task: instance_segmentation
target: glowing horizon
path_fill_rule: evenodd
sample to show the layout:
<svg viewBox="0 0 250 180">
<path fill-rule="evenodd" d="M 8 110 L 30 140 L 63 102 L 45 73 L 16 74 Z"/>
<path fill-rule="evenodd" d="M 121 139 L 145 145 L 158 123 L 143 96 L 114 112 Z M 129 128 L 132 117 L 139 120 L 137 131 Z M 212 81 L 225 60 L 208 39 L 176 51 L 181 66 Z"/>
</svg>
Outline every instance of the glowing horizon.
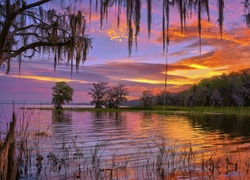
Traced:
<svg viewBox="0 0 250 180">
<path fill-rule="evenodd" d="M 168 83 L 167 90 L 171 92 L 179 92 L 188 88 L 202 79 L 247 68 L 250 67 L 250 62 L 249 60 L 250 52 L 248 47 L 250 42 L 249 36 L 250 30 L 240 16 L 243 12 L 238 1 L 229 0 L 227 3 L 231 3 L 225 12 L 224 28 L 222 37 L 220 37 L 218 24 L 217 23 L 216 4 L 211 0 L 211 7 L 210 22 L 207 22 L 205 18 L 202 20 L 201 49 L 201 53 L 199 50 L 199 36 L 197 26 L 197 18 L 195 15 L 187 21 L 187 28 L 183 34 L 180 30 L 179 16 L 175 16 L 171 21 L 169 34 L 170 36 L 170 42 L 167 55 L 163 53 L 162 46 L 162 28 L 160 24 L 161 17 L 159 8 L 153 10 L 152 32 L 149 40 L 147 30 L 147 23 L 142 15 L 140 35 L 138 37 L 138 50 L 134 44 L 131 56 L 128 55 L 126 16 L 122 13 L 119 28 L 117 25 L 116 12 L 109 11 L 108 22 L 104 21 L 102 29 L 100 27 L 99 17 L 93 12 L 87 32 L 93 39 L 93 48 L 90 52 L 84 65 L 81 65 L 79 73 L 73 73 L 72 78 L 70 72 L 70 68 L 60 64 L 54 73 L 52 62 L 48 57 L 45 61 L 38 57 L 34 60 L 30 61 L 24 58 L 21 70 L 21 75 L 18 75 L 18 62 L 13 60 L 10 74 L 6 76 L 3 68 L 0 69 L 0 77 L 1 81 L 0 90 L 0 100 L 6 101 L 15 98 L 19 98 L 18 92 L 13 90 L 12 81 L 18 84 L 18 88 L 23 92 L 22 97 L 33 100 L 29 95 L 35 93 L 36 89 L 29 89 L 33 92 L 24 92 L 30 86 L 37 86 L 45 90 L 38 93 L 44 93 L 44 97 L 49 101 L 51 94 L 50 90 L 55 81 L 65 81 L 71 83 L 78 92 L 79 98 L 75 97 L 76 101 L 89 101 L 90 98 L 87 93 L 92 83 L 101 81 L 113 84 L 121 83 L 126 85 L 130 91 L 129 97 L 134 99 L 141 96 L 142 91 L 149 90 L 156 94 L 164 90 L 165 74 L 165 63 L 167 57 L 168 67 L 168 73 L 167 71 Z M 88 9 L 87 5 L 83 3 L 79 8 Z M 86 19 L 89 19 L 88 14 L 85 13 Z M 238 7 L 240 8 L 228 9 L 233 7 Z M 23 82 L 32 84 L 25 85 Z"/>
</svg>

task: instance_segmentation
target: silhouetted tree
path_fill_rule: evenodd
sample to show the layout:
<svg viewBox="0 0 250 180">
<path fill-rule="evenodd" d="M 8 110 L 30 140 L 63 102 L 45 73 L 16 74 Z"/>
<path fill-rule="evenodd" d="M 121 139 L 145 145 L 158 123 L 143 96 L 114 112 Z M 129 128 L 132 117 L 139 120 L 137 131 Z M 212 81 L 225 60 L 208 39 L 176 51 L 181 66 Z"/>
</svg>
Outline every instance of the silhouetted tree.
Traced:
<svg viewBox="0 0 250 180">
<path fill-rule="evenodd" d="M 93 83 L 93 88 L 90 88 L 91 93 L 90 91 L 88 94 L 90 94 L 92 98 L 91 105 L 94 105 L 95 103 L 95 108 L 102 108 L 103 105 L 105 105 L 105 99 L 107 95 L 108 91 L 108 82 L 99 82 L 97 83 Z"/>
<path fill-rule="evenodd" d="M 242 106 L 249 105 L 250 90 L 249 81 L 250 77 L 250 73 L 249 69 L 245 69 L 238 72 L 232 72 L 228 74 L 223 73 L 222 75 L 218 76 L 214 76 L 210 78 L 201 80 L 199 83 L 180 93 L 179 94 L 179 99 L 180 105 L 191 106 Z"/>
<path fill-rule="evenodd" d="M 109 108 L 117 108 L 122 104 L 120 103 L 125 102 L 127 101 L 127 97 L 126 97 L 128 94 L 129 93 L 127 88 L 126 88 L 124 84 L 120 84 L 116 85 L 112 87 L 111 86 L 107 92 L 107 95 L 105 99 L 105 106 Z"/>
<path fill-rule="evenodd" d="M 7 72 L 9 72 L 10 64 L 10 59 L 16 57 L 21 61 L 22 56 L 32 57 L 37 52 L 41 53 L 48 52 L 54 54 L 55 68 L 58 61 L 61 57 L 62 51 L 67 57 L 67 61 L 71 63 L 71 71 L 73 67 L 73 61 L 76 60 L 76 70 L 78 70 L 80 60 L 85 61 L 87 53 L 91 44 L 91 40 L 85 33 L 86 25 L 84 17 L 81 11 L 76 12 L 70 11 L 71 6 L 59 11 L 53 9 L 45 10 L 42 5 L 51 1 L 51 0 L 30 1 L 26 0 L 6 0 L 0 2 L 0 67 L 5 61 L 7 65 Z M 125 12 L 126 14 L 128 41 L 128 52 L 131 54 L 134 41 L 137 48 L 137 40 L 140 30 L 142 12 L 142 7 L 147 7 L 148 36 L 150 37 L 152 26 L 152 7 L 153 0 L 100 0 L 96 0 L 94 4 L 89 0 L 90 8 L 90 17 L 92 9 L 99 11 L 100 17 L 100 25 L 103 26 L 103 20 L 108 17 L 109 8 L 117 8 L 117 25 L 119 28 L 121 12 Z M 172 15 L 170 9 L 176 9 L 179 11 L 180 23 L 180 31 L 183 32 L 186 30 L 186 20 L 192 14 L 196 14 L 197 20 L 197 33 L 198 31 L 201 47 L 201 34 L 202 25 L 201 21 L 204 13 L 210 22 L 210 7 L 209 0 L 160 0 L 153 4 L 162 8 L 162 19 L 161 23 L 162 29 L 162 37 L 163 51 L 168 51 L 168 47 L 170 39 L 169 34 L 170 20 Z M 224 17 L 224 9 L 227 4 L 225 0 L 213 0 L 217 1 L 218 15 L 217 21 L 220 29 L 220 34 L 222 37 Z M 249 0 L 242 0 L 239 4 L 243 4 L 246 23 L 249 25 L 250 19 L 250 9 Z M 61 0 L 63 4 L 82 3 L 75 0 L 71 0 L 67 1 Z"/>
<path fill-rule="evenodd" d="M 179 95 L 175 93 L 171 93 L 167 91 L 168 92 L 161 91 L 163 92 L 159 92 L 161 93 L 155 95 L 155 104 L 158 105 L 159 105 L 163 106 L 164 104 L 167 105 L 179 105 L 178 98 L 177 96 Z M 165 99 L 165 104 L 164 102 Z"/>
<path fill-rule="evenodd" d="M 142 93 L 142 97 L 140 97 L 140 100 L 145 108 L 150 108 L 153 104 L 154 97 L 153 93 L 149 90 L 144 91 Z"/>
<path fill-rule="evenodd" d="M 121 104 L 122 102 L 126 102 L 127 100 L 128 91 L 124 84 L 120 84 L 113 86 L 109 86 L 109 83 L 107 82 L 100 82 L 98 83 L 93 83 L 93 88 L 89 88 L 91 92 L 87 93 L 90 94 L 92 98 L 91 104 L 95 104 L 95 108 L 102 108 L 102 106 L 104 106 L 108 108 L 118 108 Z"/>
<path fill-rule="evenodd" d="M 7 66 L 7 74 L 10 69 L 10 60 L 13 58 L 18 57 L 19 63 L 19 71 L 21 62 L 23 56 L 31 58 L 37 52 L 41 54 L 48 53 L 53 53 L 54 57 L 54 69 L 56 66 L 57 62 L 61 59 L 62 55 L 67 58 L 67 62 L 71 64 L 71 73 L 73 68 L 73 61 L 75 61 L 76 69 L 78 71 L 80 61 L 85 62 L 88 51 L 91 46 L 91 39 L 85 34 L 86 26 L 85 18 L 80 10 L 76 13 L 70 11 L 70 7 L 57 11 L 54 9 L 44 9 L 42 5 L 52 0 L 27 1 L 29 0 L 5 0 L 0 2 L 0 67 L 6 62 Z"/>
<path fill-rule="evenodd" d="M 63 107 L 61 106 L 65 104 L 65 102 L 69 102 L 73 100 L 72 98 L 74 91 L 74 89 L 69 86 L 66 82 L 60 81 L 62 82 L 57 82 L 53 88 L 52 87 L 53 91 L 52 98 L 52 102 L 55 106 L 56 109 L 60 109 Z"/>
</svg>

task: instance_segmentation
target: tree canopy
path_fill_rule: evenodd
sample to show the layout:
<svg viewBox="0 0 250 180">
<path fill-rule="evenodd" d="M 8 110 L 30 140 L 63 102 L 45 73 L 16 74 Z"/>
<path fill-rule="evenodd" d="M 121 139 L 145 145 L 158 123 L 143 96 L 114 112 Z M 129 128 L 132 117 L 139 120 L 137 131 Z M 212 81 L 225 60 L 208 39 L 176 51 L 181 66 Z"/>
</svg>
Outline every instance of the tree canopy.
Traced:
<svg viewBox="0 0 250 180">
<path fill-rule="evenodd" d="M 67 102 L 69 102 L 73 100 L 72 98 L 74 91 L 75 90 L 66 83 L 67 82 L 61 81 L 60 82 L 56 82 L 55 86 L 52 87 L 53 92 L 52 97 L 52 102 L 54 105 L 56 109 L 62 109 L 62 105 L 63 105 Z"/>
<path fill-rule="evenodd" d="M 10 62 L 11 58 L 18 57 L 19 63 L 19 68 L 20 70 L 22 56 L 32 58 L 37 53 L 41 54 L 48 53 L 54 53 L 54 69 L 58 61 L 61 60 L 62 56 L 71 64 L 71 72 L 72 72 L 74 61 L 76 65 L 76 70 L 79 70 L 79 63 L 86 60 L 87 54 L 91 45 L 91 39 L 85 34 L 86 22 L 84 17 L 81 11 L 76 12 L 72 11 L 70 7 L 63 9 L 59 11 L 54 9 L 45 9 L 42 5 L 50 1 L 50 0 L 31 1 L 25 0 L 5 0 L 0 3 L 0 67 L 5 61 L 7 65 L 7 74 L 10 69 Z"/>
<path fill-rule="evenodd" d="M 140 30 L 141 18 L 142 14 L 142 10 L 146 5 L 147 11 L 147 16 L 148 36 L 150 37 L 152 26 L 152 18 L 153 6 L 157 6 L 162 8 L 161 17 L 162 15 L 161 27 L 162 25 L 162 35 L 163 51 L 168 51 L 168 47 L 170 40 L 169 33 L 170 21 L 173 15 L 170 13 L 172 9 L 177 9 L 179 13 L 180 25 L 180 30 L 183 34 L 186 30 L 186 26 L 187 18 L 191 18 L 194 13 L 197 18 L 197 31 L 199 35 L 200 43 L 201 47 L 202 19 L 202 14 L 205 14 L 207 18 L 207 21 L 210 21 L 210 7 L 209 0 L 143 0 L 106 0 L 102 1 L 98 0 L 95 1 L 95 5 L 93 5 L 92 0 L 90 0 L 90 6 L 91 6 L 95 6 L 95 10 L 100 12 L 100 21 L 101 27 L 104 19 L 108 16 L 109 9 L 116 7 L 117 9 L 117 25 L 119 28 L 121 12 L 126 12 L 127 29 L 128 39 L 128 51 L 130 56 L 131 53 L 133 42 L 135 42 L 137 48 L 137 38 L 139 34 Z M 220 32 L 221 38 L 223 34 L 224 10 L 225 6 L 230 3 L 223 0 L 213 0 L 217 2 L 217 7 L 218 15 L 217 22 L 219 26 Z M 243 13 L 248 27 L 250 24 L 250 7 L 249 0 L 241 0 L 238 4 L 243 6 L 245 10 Z M 90 11 L 92 8 L 90 7 Z"/>
<path fill-rule="evenodd" d="M 228 74 L 223 74 L 219 76 L 214 76 L 210 78 L 204 79 L 182 92 L 173 94 L 167 92 L 166 95 L 165 104 L 168 105 L 192 106 L 250 106 L 250 69 L 244 69 L 237 72 L 232 72 Z M 164 96 L 165 91 L 155 96 L 157 105 L 164 105 Z"/>
<path fill-rule="evenodd" d="M 33 57 L 36 52 L 41 54 L 46 53 L 54 53 L 54 64 L 55 68 L 58 61 L 64 56 L 71 65 L 71 72 L 73 68 L 74 60 L 76 65 L 76 70 L 79 70 L 79 62 L 86 60 L 87 53 L 91 45 L 91 39 L 85 34 L 86 26 L 86 21 L 81 11 L 77 11 L 68 4 L 81 3 L 81 1 L 73 0 L 65 1 L 61 0 L 62 3 L 69 5 L 59 11 L 54 9 L 44 9 L 42 5 L 51 1 L 51 0 L 30 1 L 26 0 L 6 0 L 1 2 L 0 7 L 0 66 L 7 61 L 7 72 L 9 72 L 11 58 L 18 57 L 20 64 L 22 56 L 29 57 Z M 170 39 L 169 35 L 169 31 L 171 15 L 171 8 L 179 10 L 180 28 L 181 33 L 186 31 L 186 21 L 192 14 L 196 14 L 197 20 L 197 30 L 201 44 L 202 14 L 206 14 L 208 22 L 210 19 L 210 7 L 209 0 L 120 0 L 98 0 L 91 2 L 94 0 L 88 0 L 90 7 L 90 16 L 93 5 L 100 14 L 100 25 L 103 26 L 103 20 L 108 16 L 109 8 L 117 8 L 117 25 L 119 28 L 121 13 L 125 12 L 126 14 L 128 41 L 128 53 L 131 54 L 133 43 L 137 44 L 137 40 L 140 30 L 141 19 L 143 4 L 147 6 L 147 12 L 148 36 L 150 37 L 152 26 L 152 9 L 155 4 L 159 5 L 162 9 L 162 37 L 163 51 L 168 51 L 168 47 Z M 227 2 L 223 0 L 213 0 L 217 1 L 218 21 L 221 37 L 223 32 L 224 8 Z M 250 11 L 249 0 L 242 0 L 240 2 L 245 9 L 244 13 L 247 25 L 250 26 Z"/>
<path fill-rule="evenodd" d="M 142 97 L 141 95 L 140 100 L 145 108 L 150 108 L 153 104 L 154 97 L 152 92 L 148 90 L 142 92 Z"/>
<path fill-rule="evenodd" d="M 93 106 L 95 103 L 95 108 L 102 108 L 103 105 L 105 105 L 105 97 L 107 93 L 108 89 L 108 82 L 99 82 L 97 83 L 93 83 L 93 88 L 90 88 L 90 92 L 87 94 L 91 94 L 90 95 L 92 99 L 92 101 L 90 102 Z"/>
<path fill-rule="evenodd" d="M 95 105 L 95 108 L 102 108 L 102 106 L 105 106 L 107 108 L 117 108 L 122 104 L 120 103 L 125 102 L 127 101 L 127 97 L 126 97 L 129 93 L 128 89 L 126 88 L 124 84 L 119 84 L 112 86 L 110 86 L 108 82 L 99 82 L 97 83 L 93 83 L 93 88 L 90 88 L 90 92 L 88 94 L 91 96 L 92 100 L 90 103 L 93 105 Z"/>
</svg>

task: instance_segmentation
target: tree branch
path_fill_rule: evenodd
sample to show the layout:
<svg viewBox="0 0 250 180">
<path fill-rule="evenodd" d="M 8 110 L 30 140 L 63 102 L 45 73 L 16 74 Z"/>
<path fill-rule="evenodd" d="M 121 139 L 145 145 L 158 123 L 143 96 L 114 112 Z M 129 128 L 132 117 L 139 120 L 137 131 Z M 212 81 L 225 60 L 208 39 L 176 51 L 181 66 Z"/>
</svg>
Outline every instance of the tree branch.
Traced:
<svg viewBox="0 0 250 180">
<path fill-rule="evenodd" d="M 54 47 L 64 46 L 70 43 L 71 43 L 71 38 L 70 40 L 63 42 L 54 43 L 48 42 L 36 42 L 26 45 L 28 46 L 23 46 L 17 50 L 10 54 L 4 57 L 4 61 L 10 58 L 11 58 L 15 57 L 23 52 L 24 52 L 30 49 L 34 49 L 33 50 L 38 47 L 45 47 L 45 46 L 49 47 L 56 46 Z"/>
<path fill-rule="evenodd" d="M 10 12 L 10 0 L 6 0 L 5 4 L 6 2 L 6 16 L 8 16 Z"/>
<path fill-rule="evenodd" d="M 13 12 L 15 14 L 19 14 L 23 12 L 28 9 L 38 6 L 39 6 L 48 2 L 52 0 L 40 0 L 40 1 L 26 5 L 25 5 L 18 9 Z"/>
</svg>

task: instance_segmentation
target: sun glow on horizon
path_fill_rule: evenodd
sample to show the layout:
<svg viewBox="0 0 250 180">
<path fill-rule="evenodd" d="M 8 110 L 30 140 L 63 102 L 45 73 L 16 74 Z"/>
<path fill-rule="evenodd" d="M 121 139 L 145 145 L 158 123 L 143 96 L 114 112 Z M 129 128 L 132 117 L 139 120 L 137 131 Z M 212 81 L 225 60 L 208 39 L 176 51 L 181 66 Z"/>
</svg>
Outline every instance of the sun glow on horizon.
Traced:
<svg viewBox="0 0 250 180">
<path fill-rule="evenodd" d="M 30 75 L 7 75 L 14 78 L 30 79 L 41 81 L 56 82 L 60 81 L 69 82 L 76 82 L 83 83 L 83 84 L 88 82 L 86 81 L 74 79 L 63 78 L 53 77 L 40 76 Z"/>
<path fill-rule="evenodd" d="M 130 78 L 132 79 L 122 79 L 124 80 L 132 82 L 143 83 L 155 85 L 165 84 L 165 79 L 161 78 L 163 79 L 157 80 L 141 79 L 134 79 Z M 167 84 L 176 85 L 176 86 L 179 85 L 191 84 L 195 83 L 195 80 L 189 79 L 188 81 L 188 79 L 184 81 L 183 80 L 169 79 L 167 80 Z"/>
<path fill-rule="evenodd" d="M 192 67 L 198 69 L 207 69 L 208 67 L 198 64 L 190 64 L 189 67 Z"/>
</svg>

